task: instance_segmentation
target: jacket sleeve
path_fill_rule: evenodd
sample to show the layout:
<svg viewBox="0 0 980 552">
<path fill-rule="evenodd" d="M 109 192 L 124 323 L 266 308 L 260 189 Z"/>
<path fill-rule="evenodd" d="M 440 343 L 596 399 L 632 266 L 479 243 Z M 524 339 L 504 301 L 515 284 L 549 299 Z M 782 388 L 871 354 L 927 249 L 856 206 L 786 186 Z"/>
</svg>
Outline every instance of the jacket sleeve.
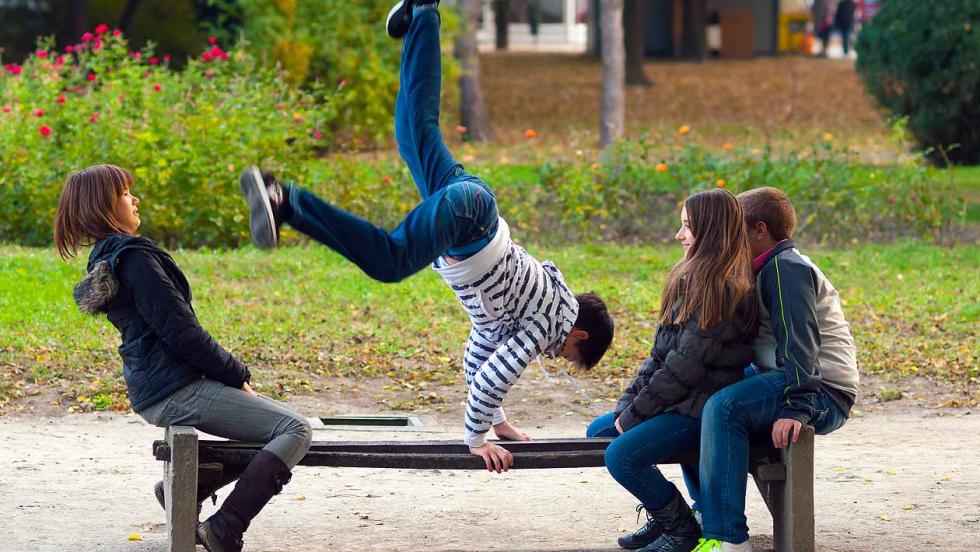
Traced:
<svg viewBox="0 0 980 552">
<path fill-rule="evenodd" d="M 773 336 L 776 342 L 776 365 L 786 374 L 787 386 L 784 392 L 783 404 L 778 417 L 794 419 L 806 424 L 810 421 L 814 413 L 813 400 L 820 387 L 821 379 L 817 369 L 817 357 L 820 347 L 820 337 L 816 312 L 816 284 L 814 271 L 804 263 L 782 260 L 777 255 L 760 275 L 759 292 L 770 317 Z"/>
<path fill-rule="evenodd" d="M 132 291 L 135 307 L 163 342 L 169 353 L 197 368 L 208 378 L 221 382 L 229 386 L 239 388 L 251 378 L 247 367 L 219 345 L 199 323 L 192 309 L 152 253 L 136 249 L 126 253 L 120 261 L 116 271 L 121 282 Z"/>
<path fill-rule="evenodd" d="M 636 396 L 643 388 L 647 379 L 655 370 L 655 361 L 652 356 L 644 361 L 637 375 L 625 390 L 615 406 L 614 412 L 617 417 L 623 413 L 632 403 Z"/>
<path fill-rule="evenodd" d="M 648 383 L 636 396 L 630 406 L 626 408 L 620 416 L 620 424 L 624 431 L 646 419 L 661 413 L 671 406 L 684 400 L 690 395 L 691 389 L 703 383 L 710 367 L 722 348 L 726 323 L 718 324 L 707 329 L 701 329 L 696 321 L 690 320 L 684 325 L 678 338 L 678 346 L 667 354 L 661 367 L 654 372 Z"/>
</svg>

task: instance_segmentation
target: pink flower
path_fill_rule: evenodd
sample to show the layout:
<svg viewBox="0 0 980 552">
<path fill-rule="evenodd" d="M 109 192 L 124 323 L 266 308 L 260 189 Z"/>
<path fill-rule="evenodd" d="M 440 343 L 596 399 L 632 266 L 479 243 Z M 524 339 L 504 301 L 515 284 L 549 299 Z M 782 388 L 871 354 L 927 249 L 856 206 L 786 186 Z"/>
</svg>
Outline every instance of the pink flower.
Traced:
<svg viewBox="0 0 980 552">
<path fill-rule="evenodd" d="M 137 60 L 140 60 L 141 58 L 141 52 L 137 52 L 139 51 L 135 52 L 131 52 L 130 51 L 129 56 Z"/>
<path fill-rule="evenodd" d="M 221 60 L 226 61 L 228 60 L 229 56 L 227 53 L 222 53 L 220 56 Z"/>
<path fill-rule="evenodd" d="M 39 118 L 44 116 L 44 110 L 39 108 L 34 111 L 34 115 Z"/>
<path fill-rule="evenodd" d="M 121 93 L 118 97 L 118 102 L 122 103 L 121 102 L 124 100 L 124 95 L 122 94 Z"/>
<path fill-rule="evenodd" d="M 204 76 L 207 78 L 211 78 L 214 76 L 214 72 L 213 71 L 209 69 L 204 72 Z"/>
<path fill-rule="evenodd" d="M 155 57 L 153 57 L 148 60 L 149 64 L 153 65 L 157 65 L 159 63 L 159 59 Z"/>
<path fill-rule="evenodd" d="M 100 115 L 100 112 L 96 111 L 91 115 L 90 119 L 92 123 L 96 123 L 97 122 Z"/>
<path fill-rule="evenodd" d="M 56 101 L 60 105 L 64 104 L 66 100 L 66 98 L 64 94 L 59 94 Z"/>
<path fill-rule="evenodd" d="M 44 50 L 36 50 L 36 55 L 41 58 L 47 58 L 48 56 L 48 51 Z"/>
<path fill-rule="evenodd" d="M 212 45 L 217 43 L 217 38 L 213 36 L 209 36 L 208 39 L 209 44 L 213 44 Z"/>
<path fill-rule="evenodd" d="M 212 60 L 212 55 L 208 52 L 206 52 L 201 55 L 202 62 L 203 61 L 207 62 Z"/>
<path fill-rule="evenodd" d="M 109 26 L 105 24 L 99 24 L 94 30 L 96 34 L 102 34 L 109 31 Z"/>
<path fill-rule="evenodd" d="M 93 45 L 93 49 L 97 50 L 102 48 L 103 44 L 102 38 L 98 38 L 94 43 Z"/>
<path fill-rule="evenodd" d="M 338 89 L 340 89 L 344 88 L 347 84 L 347 82 L 348 82 L 346 78 L 342 78 L 339 84 Z"/>
<path fill-rule="evenodd" d="M 315 131 L 313 134 L 314 139 L 319 140 L 323 138 L 322 132 L 318 131 Z"/>
<path fill-rule="evenodd" d="M 4 105 L 2 108 L 3 113 L 9 113 L 12 111 L 12 107 L 8 105 Z"/>
<path fill-rule="evenodd" d="M 61 65 L 64 63 L 64 59 L 63 56 L 58 56 L 56 59 L 56 63 L 57 65 Z"/>
<path fill-rule="evenodd" d="M 75 47 L 72 45 L 68 45 L 65 49 L 66 53 L 72 53 L 75 51 Z"/>
<path fill-rule="evenodd" d="M 153 89 L 155 90 L 153 91 L 159 92 L 161 91 L 161 87 L 160 84 L 154 84 Z"/>
<path fill-rule="evenodd" d="M 89 32 L 87 32 L 82 35 L 82 41 L 90 41 L 94 39 L 94 35 Z"/>
<path fill-rule="evenodd" d="M 21 74 L 22 70 L 21 66 L 14 64 L 8 64 L 4 66 L 5 73 L 6 71 L 14 75 L 18 75 Z"/>
<path fill-rule="evenodd" d="M 97 78 L 96 77 L 95 73 L 90 73 L 92 72 L 88 73 L 86 78 L 87 78 L 88 81 L 93 81 Z"/>
<path fill-rule="evenodd" d="M 163 56 L 163 62 L 165 63 L 169 63 L 171 59 L 171 55 L 167 54 Z"/>
<path fill-rule="evenodd" d="M 122 33 L 120 29 L 114 29 L 112 35 L 118 37 L 119 35 L 120 37 Z"/>
<path fill-rule="evenodd" d="M 39 131 L 41 135 L 46 137 L 50 135 L 51 133 L 51 128 L 45 125 L 41 125 L 39 128 Z"/>
<path fill-rule="evenodd" d="M 144 72 L 143 77 L 144 78 L 149 78 L 150 74 L 150 72 Z"/>
</svg>

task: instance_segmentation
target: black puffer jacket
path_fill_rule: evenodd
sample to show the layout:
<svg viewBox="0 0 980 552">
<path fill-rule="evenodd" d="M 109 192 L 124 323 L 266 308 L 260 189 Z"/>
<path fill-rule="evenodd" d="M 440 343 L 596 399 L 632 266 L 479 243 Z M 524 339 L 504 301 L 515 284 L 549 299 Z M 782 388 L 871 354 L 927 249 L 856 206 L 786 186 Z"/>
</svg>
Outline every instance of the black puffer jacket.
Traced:
<svg viewBox="0 0 980 552">
<path fill-rule="evenodd" d="M 711 395 L 724 387 L 740 380 L 744 370 L 753 360 L 752 342 L 756 335 L 758 324 L 758 300 L 754 292 L 750 292 L 740 301 L 733 318 L 703 330 L 696 321 L 690 320 L 681 325 L 672 324 L 659 326 L 649 357 L 617 403 L 615 412 L 624 431 L 663 412 L 672 411 L 694 418 L 700 418 L 704 405 Z"/>
<path fill-rule="evenodd" d="M 88 275 L 75 287 L 74 298 L 82 311 L 92 314 L 105 313 L 112 324 L 120 331 L 122 343 L 118 350 L 122 359 L 128 395 L 133 409 L 138 412 L 156 403 L 194 380 L 205 377 L 239 388 L 251 378 L 248 368 L 219 345 L 200 325 L 191 306 L 191 292 L 185 277 L 170 255 L 147 238 L 117 234 L 99 241 L 89 256 Z"/>
</svg>

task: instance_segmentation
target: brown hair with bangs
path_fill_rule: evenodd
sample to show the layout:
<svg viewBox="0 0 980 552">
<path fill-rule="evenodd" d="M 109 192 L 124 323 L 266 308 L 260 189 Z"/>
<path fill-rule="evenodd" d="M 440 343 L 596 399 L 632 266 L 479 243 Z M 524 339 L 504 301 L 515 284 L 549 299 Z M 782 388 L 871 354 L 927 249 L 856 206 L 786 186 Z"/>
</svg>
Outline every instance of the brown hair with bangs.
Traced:
<svg viewBox="0 0 980 552">
<path fill-rule="evenodd" d="M 693 318 L 697 318 L 700 328 L 705 329 L 712 325 L 730 319 L 739 303 L 752 286 L 751 253 L 742 209 L 733 194 L 721 188 L 693 194 L 684 203 L 695 241 L 682 260 L 675 265 L 669 274 L 661 302 L 660 324 L 682 324 Z"/>
<path fill-rule="evenodd" d="M 96 165 L 73 173 L 68 176 L 60 197 L 54 223 L 54 242 L 61 257 L 65 259 L 75 256 L 80 247 L 87 246 L 112 234 L 127 232 L 115 215 L 115 206 L 118 199 L 132 184 L 132 174 L 125 169 L 112 165 Z"/>
</svg>

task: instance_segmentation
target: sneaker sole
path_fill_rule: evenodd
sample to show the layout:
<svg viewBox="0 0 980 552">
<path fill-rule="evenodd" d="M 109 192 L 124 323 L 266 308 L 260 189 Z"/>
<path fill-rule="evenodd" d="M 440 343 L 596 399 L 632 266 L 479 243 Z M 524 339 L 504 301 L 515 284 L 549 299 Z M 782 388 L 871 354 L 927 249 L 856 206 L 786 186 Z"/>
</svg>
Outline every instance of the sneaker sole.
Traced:
<svg viewBox="0 0 980 552">
<path fill-rule="evenodd" d="M 277 245 L 275 225 L 270 200 L 264 182 L 258 168 L 253 166 L 245 170 L 240 178 L 240 186 L 241 192 L 245 198 L 250 210 L 250 230 L 253 243 L 261 249 L 274 249 Z"/>
<path fill-rule="evenodd" d="M 404 20 L 406 16 L 403 9 L 405 0 L 401 0 L 390 10 L 386 20 L 386 31 L 392 38 L 399 39 L 403 38 L 407 33 L 408 27 L 411 25 L 404 25 L 403 28 L 399 26 L 401 24 L 395 20 L 395 16 L 398 15 Z"/>
</svg>

